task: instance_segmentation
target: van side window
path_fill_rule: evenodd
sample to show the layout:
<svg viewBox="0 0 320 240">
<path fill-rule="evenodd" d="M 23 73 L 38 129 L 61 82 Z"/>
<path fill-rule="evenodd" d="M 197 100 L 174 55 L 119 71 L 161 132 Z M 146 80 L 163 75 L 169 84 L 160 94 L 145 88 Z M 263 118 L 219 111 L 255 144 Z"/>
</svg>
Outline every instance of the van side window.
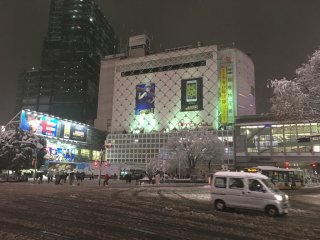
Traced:
<svg viewBox="0 0 320 240">
<path fill-rule="evenodd" d="M 229 188 L 244 188 L 244 184 L 243 179 L 239 178 L 230 178 L 229 183 Z"/>
<path fill-rule="evenodd" d="M 262 188 L 263 190 L 261 183 L 257 180 L 253 179 L 249 179 L 248 182 L 249 186 L 249 190 L 252 191 L 262 192 Z"/>
<path fill-rule="evenodd" d="M 226 178 L 224 177 L 216 177 L 215 179 L 214 186 L 217 188 L 226 188 Z"/>
</svg>

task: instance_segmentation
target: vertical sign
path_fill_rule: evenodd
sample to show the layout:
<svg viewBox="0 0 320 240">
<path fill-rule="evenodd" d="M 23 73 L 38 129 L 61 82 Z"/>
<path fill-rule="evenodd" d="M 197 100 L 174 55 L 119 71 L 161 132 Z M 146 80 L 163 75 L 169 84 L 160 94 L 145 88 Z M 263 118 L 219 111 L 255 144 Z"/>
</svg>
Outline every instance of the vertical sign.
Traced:
<svg viewBox="0 0 320 240">
<path fill-rule="evenodd" d="M 233 82 L 234 78 L 233 71 L 233 67 L 230 63 L 227 67 L 227 100 L 228 118 L 228 123 L 234 123 L 234 106 L 233 89 Z"/>
<path fill-rule="evenodd" d="M 220 120 L 222 125 L 226 125 L 228 121 L 228 106 L 227 99 L 228 101 L 227 90 L 227 68 L 225 67 L 221 67 L 220 70 L 220 104 L 221 118 Z"/>
</svg>

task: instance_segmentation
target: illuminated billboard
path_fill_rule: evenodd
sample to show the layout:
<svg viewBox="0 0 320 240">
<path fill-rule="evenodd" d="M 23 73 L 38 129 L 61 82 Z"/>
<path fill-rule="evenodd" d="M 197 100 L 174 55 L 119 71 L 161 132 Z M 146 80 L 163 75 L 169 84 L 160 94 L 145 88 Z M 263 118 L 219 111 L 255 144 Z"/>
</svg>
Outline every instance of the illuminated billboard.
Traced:
<svg viewBox="0 0 320 240">
<path fill-rule="evenodd" d="M 33 111 L 33 112 L 23 110 L 21 113 L 20 128 L 25 131 L 28 131 L 35 134 L 60 138 L 77 141 L 86 142 L 87 138 L 87 134 L 88 128 L 87 126 L 82 124 L 73 122 L 66 120 L 58 120 L 58 118 L 44 114 L 38 113 Z"/>
<path fill-rule="evenodd" d="M 191 79 L 185 79 L 181 81 L 181 111 L 196 111 L 203 110 L 203 85 L 202 78 L 195 78 Z"/>
<path fill-rule="evenodd" d="M 54 161 L 67 162 L 73 162 L 75 161 L 75 157 L 77 150 L 75 145 L 70 144 L 59 141 L 55 141 L 49 140 L 47 142 L 47 159 Z"/>
<path fill-rule="evenodd" d="M 21 116 L 20 127 L 22 130 L 31 132 L 35 134 L 49 136 L 56 137 L 57 133 L 58 119 L 54 117 L 50 117 L 46 115 L 41 114 L 34 112 L 30 112 L 22 111 Z"/>
<path fill-rule="evenodd" d="M 135 115 L 139 115 L 144 114 L 154 113 L 154 109 L 155 107 L 154 103 L 155 99 L 155 84 L 153 83 L 148 83 L 144 84 L 140 84 L 136 85 L 136 98 Z"/>
<path fill-rule="evenodd" d="M 219 72 L 219 101 L 220 109 L 219 107 L 220 117 L 220 125 L 225 126 L 229 124 L 234 122 L 234 116 L 233 95 L 233 83 L 234 79 L 233 72 L 233 68 L 231 64 L 230 64 L 220 67 Z"/>
<path fill-rule="evenodd" d="M 220 118 L 220 122 L 222 125 L 226 125 L 228 120 L 228 106 L 227 102 L 228 98 L 227 93 L 227 69 L 226 67 L 222 67 L 220 70 L 220 111 L 221 113 Z"/>
<path fill-rule="evenodd" d="M 88 128 L 84 125 L 73 123 L 66 121 L 62 121 L 61 128 L 61 136 L 59 137 L 66 139 L 85 142 L 87 137 L 87 132 Z"/>
</svg>

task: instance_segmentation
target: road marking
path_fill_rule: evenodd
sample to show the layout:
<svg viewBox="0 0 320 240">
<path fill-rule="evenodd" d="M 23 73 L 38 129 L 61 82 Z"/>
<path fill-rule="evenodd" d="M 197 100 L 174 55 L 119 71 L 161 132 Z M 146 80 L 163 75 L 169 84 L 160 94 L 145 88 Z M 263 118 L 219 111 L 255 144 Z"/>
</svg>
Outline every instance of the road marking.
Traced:
<svg viewBox="0 0 320 240">
<path fill-rule="evenodd" d="M 149 231 L 137 228 L 132 228 L 130 227 L 127 229 L 132 230 L 144 233 L 155 235 L 156 233 Z"/>
</svg>

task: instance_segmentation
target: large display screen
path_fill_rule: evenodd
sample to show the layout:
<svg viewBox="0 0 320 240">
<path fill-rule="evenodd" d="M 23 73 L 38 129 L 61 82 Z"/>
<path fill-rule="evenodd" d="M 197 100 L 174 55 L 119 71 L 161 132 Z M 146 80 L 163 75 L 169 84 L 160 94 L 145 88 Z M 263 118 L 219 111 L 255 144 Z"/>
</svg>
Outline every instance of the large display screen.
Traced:
<svg viewBox="0 0 320 240">
<path fill-rule="evenodd" d="M 25 111 L 23 110 L 21 114 L 20 128 L 25 131 L 31 132 L 35 134 L 55 137 L 60 138 L 77 141 L 86 142 L 87 138 L 87 134 L 88 128 L 86 125 L 65 120 L 58 120 L 58 118 L 35 112 Z"/>
<path fill-rule="evenodd" d="M 30 112 L 22 111 L 21 115 L 20 128 L 25 131 L 29 131 L 35 134 L 36 134 L 55 137 L 57 136 L 57 133 L 58 119 L 54 117 L 49 117 L 49 116 L 33 112 Z"/>
<path fill-rule="evenodd" d="M 185 79 L 181 81 L 181 111 L 194 111 L 203 110 L 203 87 L 202 78 L 198 78 L 194 79 Z"/>
<path fill-rule="evenodd" d="M 135 115 L 145 114 L 154 113 L 155 103 L 154 105 L 155 97 L 155 84 L 153 83 L 148 83 L 144 84 L 140 84 L 136 85 L 136 98 Z"/>
<path fill-rule="evenodd" d="M 88 128 L 84 125 L 63 121 L 61 125 L 61 133 L 60 137 L 66 139 L 85 142 L 87 137 L 87 132 Z"/>
</svg>

